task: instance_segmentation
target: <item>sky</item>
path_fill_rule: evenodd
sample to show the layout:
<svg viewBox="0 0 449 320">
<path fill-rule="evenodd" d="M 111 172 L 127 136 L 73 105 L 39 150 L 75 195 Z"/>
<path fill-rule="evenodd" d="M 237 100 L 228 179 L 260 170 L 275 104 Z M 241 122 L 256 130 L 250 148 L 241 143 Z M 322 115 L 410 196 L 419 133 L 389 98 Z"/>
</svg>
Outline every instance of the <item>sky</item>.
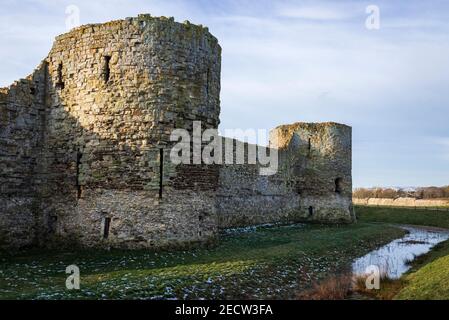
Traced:
<svg viewBox="0 0 449 320">
<path fill-rule="evenodd" d="M 29 0 L 16 1 L 0 0 L 0 87 L 6 86 L 30 73 L 49 52 L 55 36 L 68 31 L 66 23 L 74 5 L 79 11 L 80 24 L 104 22 L 134 16 L 140 13 L 171 17 L 180 22 L 186 20 L 209 27 L 210 32 L 217 37 L 222 48 L 221 121 L 220 130 L 239 128 L 267 129 L 297 121 L 312 122 L 336 121 L 353 127 L 353 187 L 394 186 L 400 187 L 449 185 L 449 1 L 428 0 L 386 1 L 340 0 L 329 1 L 275 0 L 129 0 L 83 1 Z"/>
</svg>

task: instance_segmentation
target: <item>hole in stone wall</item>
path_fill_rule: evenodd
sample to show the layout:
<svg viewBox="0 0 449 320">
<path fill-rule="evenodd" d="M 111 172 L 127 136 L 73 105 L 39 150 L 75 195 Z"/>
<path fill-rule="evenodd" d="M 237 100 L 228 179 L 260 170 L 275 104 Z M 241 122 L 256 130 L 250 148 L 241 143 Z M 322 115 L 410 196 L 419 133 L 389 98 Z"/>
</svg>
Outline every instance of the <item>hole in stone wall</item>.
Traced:
<svg viewBox="0 0 449 320">
<path fill-rule="evenodd" d="M 310 152 L 311 148 L 311 138 L 308 138 L 308 149 Z"/>
<path fill-rule="evenodd" d="M 339 194 L 342 192 L 342 178 L 336 178 L 335 181 L 335 192 Z"/>
<path fill-rule="evenodd" d="M 107 239 L 109 235 L 110 229 L 111 218 L 109 217 L 105 217 L 104 219 L 103 234 L 103 238 L 106 239 Z"/>
<path fill-rule="evenodd" d="M 57 88 L 62 89 L 64 89 L 65 84 L 64 84 L 62 71 L 63 69 L 63 64 L 61 63 L 59 63 L 57 70 L 57 79 L 56 84 Z"/>
<path fill-rule="evenodd" d="M 309 216 L 312 216 L 314 212 L 314 208 L 311 206 L 308 208 Z"/>
<path fill-rule="evenodd" d="M 103 67 L 103 73 L 104 81 L 106 84 L 109 80 L 110 76 L 110 64 L 111 56 L 104 56 Z"/>
<path fill-rule="evenodd" d="M 206 78 L 206 93 L 207 97 L 209 96 L 209 92 L 210 80 L 210 68 L 207 69 Z"/>
<path fill-rule="evenodd" d="M 50 234 L 54 234 L 56 233 L 57 225 L 57 216 L 53 215 L 52 215 L 48 217 L 48 229 Z"/>
<path fill-rule="evenodd" d="M 79 179 L 81 162 L 82 154 L 78 148 L 77 152 L 76 161 L 76 180 L 77 194 L 77 198 L 79 199 L 81 198 L 82 190 Z"/>
<path fill-rule="evenodd" d="M 159 149 L 159 198 L 162 199 L 163 187 L 163 167 L 164 159 L 163 148 Z"/>
<path fill-rule="evenodd" d="M 35 95 L 36 91 L 37 90 L 33 87 L 30 87 L 30 93 L 31 95 Z"/>
</svg>

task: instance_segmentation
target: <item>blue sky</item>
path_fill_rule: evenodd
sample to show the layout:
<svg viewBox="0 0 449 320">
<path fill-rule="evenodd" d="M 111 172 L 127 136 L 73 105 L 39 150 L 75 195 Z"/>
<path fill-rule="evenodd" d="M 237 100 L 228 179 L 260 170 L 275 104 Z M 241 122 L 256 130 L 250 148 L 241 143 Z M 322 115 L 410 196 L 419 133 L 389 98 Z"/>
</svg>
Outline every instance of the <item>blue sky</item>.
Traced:
<svg viewBox="0 0 449 320">
<path fill-rule="evenodd" d="M 333 121 L 345 123 L 353 127 L 353 168 L 354 186 L 421 186 L 449 184 L 449 1 L 428 0 L 384 1 L 341 0 L 337 1 L 292 1 L 199 0 L 195 1 L 141 0 L 74 1 L 34 0 L 16 1 L 0 0 L 0 86 L 5 86 L 30 73 L 47 54 L 56 35 L 66 32 L 66 7 L 73 4 L 79 7 L 81 24 L 101 22 L 149 13 L 155 16 L 173 16 L 178 21 L 188 20 L 194 23 L 206 25 L 218 39 L 223 49 L 221 106 L 221 128 L 272 128 L 280 124 L 302 121 Z M 368 5 L 377 5 L 380 10 L 380 30 L 369 30 L 364 26 L 368 15 L 365 10 Z"/>
</svg>

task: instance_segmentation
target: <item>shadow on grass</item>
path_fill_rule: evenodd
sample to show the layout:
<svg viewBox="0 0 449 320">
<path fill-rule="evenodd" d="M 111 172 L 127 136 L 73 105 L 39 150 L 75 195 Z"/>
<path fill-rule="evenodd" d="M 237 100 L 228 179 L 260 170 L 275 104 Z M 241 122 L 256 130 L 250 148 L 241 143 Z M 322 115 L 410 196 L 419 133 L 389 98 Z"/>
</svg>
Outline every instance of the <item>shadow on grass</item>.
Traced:
<svg viewBox="0 0 449 320">
<path fill-rule="evenodd" d="M 32 250 L 11 255 L 6 253 L 0 256 L 0 268 L 2 275 L 0 282 L 0 297 L 10 299 L 32 298 L 45 299 L 118 299 L 167 298 L 190 299 L 209 298 L 214 299 L 245 298 L 293 298 L 297 289 L 307 285 L 314 279 L 326 276 L 335 265 L 342 266 L 349 263 L 358 256 L 403 235 L 403 231 L 399 229 L 377 224 L 360 223 L 355 225 L 333 226 L 280 227 L 268 228 L 245 234 L 226 236 L 219 245 L 213 248 L 200 248 L 188 251 L 156 252 L 145 250 L 130 251 L 126 250 L 89 250 L 59 251 Z M 65 268 L 71 264 L 75 264 L 80 268 L 82 289 L 76 293 L 65 291 Z"/>
</svg>

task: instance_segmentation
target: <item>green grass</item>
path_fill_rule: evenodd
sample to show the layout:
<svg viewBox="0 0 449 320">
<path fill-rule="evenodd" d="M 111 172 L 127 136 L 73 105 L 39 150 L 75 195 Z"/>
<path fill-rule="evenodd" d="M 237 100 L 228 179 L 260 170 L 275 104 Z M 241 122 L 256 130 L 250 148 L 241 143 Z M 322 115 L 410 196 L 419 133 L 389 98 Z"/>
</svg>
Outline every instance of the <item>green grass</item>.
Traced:
<svg viewBox="0 0 449 320">
<path fill-rule="evenodd" d="M 449 299 L 449 240 L 436 245 L 433 250 L 426 254 L 417 258 L 412 264 L 411 270 L 404 276 L 402 280 L 404 284 L 402 288 L 398 292 L 395 298 L 398 299 L 420 299 L 445 300 Z"/>
<path fill-rule="evenodd" d="M 0 254 L 0 299 L 124 299 L 175 298 L 186 299 L 205 298 L 214 299 L 237 298 L 294 298 L 298 291 L 311 285 L 314 281 L 330 276 L 336 271 L 349 266 L 353 259 L 366 253 L 375 248 L 403 235 L 403 230 L 381 224 L 360 223 L 352 225 L 338 226 L 300 225 L 257 229 L 253 232 L 224 236 L 219 245 L 215 248 L 173 252 L 127 251 L 120 250 L 102 251 L 45 251 L 33 250 L 12 255 L 5 253 Z M 75 264 L 80 268 L 81 280 L 81 290 L 70 291 L 65 288 L 65 268 L 71 264 Z"/>
<path fill-rule="evenodd" d="M 447 228 L 449 229 L 449 211 L 444 211 L 402 208 L 382 207 L 372 207 L 356 206 L 356 214 L 360 222 L 376 222 L 400 224 L 404 224 L 428 226 Z"/>
<path fill-rule="evenodd" d="M 428 253 L 415 259 L 412 263 L 412 267 L 400 280 L 391 282 L 386 286 L 387 290 L 393 290 L 395 299 L 449 299 L 449 240 L 439 244 Z M 360 221 L 367 222 L 380 222 L 385 223 L 408 224 L 446 228 L 449 228 L 449 212 L 428 210 L 421 210 L 397 208 L 356 207 L 356 211 Z"/>
<path fill-rule="evenodd" d="M 434 251 L 419 260 L 418 265 L 425 265 L 419 268 L 415 264 L 413 271 L 404 276 L 405 285 L 394 298 L 397 299 L 417 299 L 422 300 L 426 299 L 439 300 L 443 299 L 448 301 L 449 297 L 449 241 L 442 244 Z"/>
</svg>

